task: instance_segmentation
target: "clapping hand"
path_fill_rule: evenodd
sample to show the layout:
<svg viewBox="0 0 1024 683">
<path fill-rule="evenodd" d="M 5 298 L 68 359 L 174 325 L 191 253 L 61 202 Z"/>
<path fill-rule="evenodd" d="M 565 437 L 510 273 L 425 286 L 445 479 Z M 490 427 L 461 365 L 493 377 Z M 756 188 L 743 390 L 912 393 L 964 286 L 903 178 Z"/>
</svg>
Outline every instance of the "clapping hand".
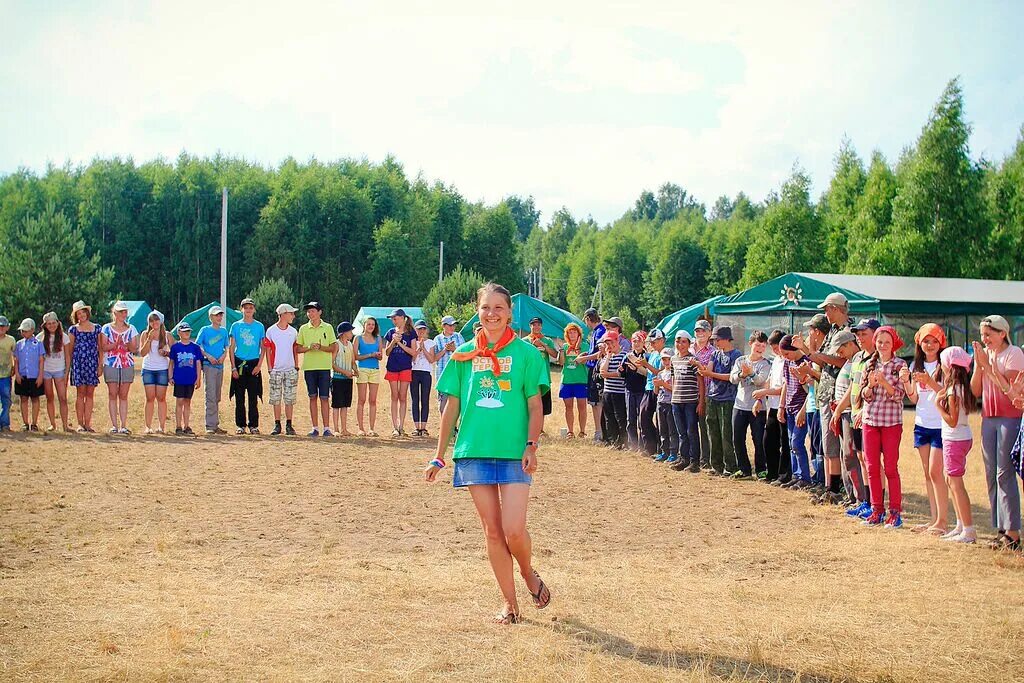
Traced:
<svg viewBox="0 0 1024 683">
<path fill-rule="evenodd" d="M 972 344 L 972 348 L 974 352 L 974 360 L 978 369 L 984 372 L 988 370 L 991 364 L 987 351 L 980 342 L 974 341 Z"/>
<path fill-rule="evenodd" d="M 902 366 L 899 372 L 899 379 L 902 383 L 906 383 L 910 381 L 910 372 L 908 366 Z"/>
</svg>

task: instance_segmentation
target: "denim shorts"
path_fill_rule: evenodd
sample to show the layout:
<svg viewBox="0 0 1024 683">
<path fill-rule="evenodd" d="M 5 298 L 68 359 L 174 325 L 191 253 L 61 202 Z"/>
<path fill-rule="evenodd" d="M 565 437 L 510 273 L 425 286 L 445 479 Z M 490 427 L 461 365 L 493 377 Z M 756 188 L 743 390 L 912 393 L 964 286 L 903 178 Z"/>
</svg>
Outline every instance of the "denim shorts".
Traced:
<svg viewBox="0 0 1024 683">
<path fill-rule="evenodd" d="M 588 399 L 588 384 L 561 384 L 558 395 L 560 399 Z"/>
<path fill-rule="evenodd" d="M 463 458 L 455 461 L 453 479 L 453 487 L 463 487 L 475 485 L 493 485 L 523 483 L 528 485 L 532 484 L 532 476 L 523 471 L 521 459 L 467 458 Z"/>
<path fill-rule="evenodd" d="M 168 374 L 168 370 L 152 370 L 142 369 L 142 381 L 143 385 L 168 386 L 169 375 Z"/>
<path fill-rule="evenodd" d="M 312 398 L 318 397 L 322 399 L 327 399 L 330 397 L 331 377 L 331 370 L 305 370 L 304 375 L 308 396 Z"/>
<path fill-rule="evenodd" d="M 927 428 L 919 425 L 915 425 L 914 430 L 914 448 L 919 448 L 925 445 L 930 445 L 932 448 L 941 449 L 943 445 L 941 428 L 935 429 Z"/>
<path fill-rule="evenodd" d="M 63 368 L 57 371 L 48 371 L 44 369 L 43 376 L 45 380 L 52 380 L 63 379 L 65 375 L 65 371 Z"/>
</svg>

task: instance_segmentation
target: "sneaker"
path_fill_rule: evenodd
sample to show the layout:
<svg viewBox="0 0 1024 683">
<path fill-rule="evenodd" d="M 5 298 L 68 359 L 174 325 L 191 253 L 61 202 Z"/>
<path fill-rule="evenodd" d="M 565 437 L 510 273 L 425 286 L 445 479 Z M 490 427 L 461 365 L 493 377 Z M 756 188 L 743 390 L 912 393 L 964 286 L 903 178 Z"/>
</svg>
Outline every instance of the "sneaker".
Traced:
<svg viewBox="0 0 1024 683">
<path fill-rule="evenodd" d="M 259 435 L 260 433 L 259 429 L 255 427 L 251 427 L 253 428 L 250 428 L 249 433 L 253 435 Z"/>
<path fill-rule="evenodd" d="M 862 525 L 873 526 L 877 526 L 882 525 L 883 521 L 883 513 L 880 511 L 872 511 L 871 514 L 862 521 Z"/>
<path fill-rule="evenodd" d="M 759 480 L 763 481 L 767 480 L 767 471 L 756 472 L 756 478 Z"/>
<path fill-rule="evenodd" d="M 803 480 L 796 480 L 792 487 L 793 490 L 804 490 L 809 488 L 813 486 L 809 481 Z"/>
<path fill-rule="evenodd" d="M 236 428 L 236 434 L 239 435 L 244 435 L 246 432 L 245 428 L 241 427 L 237 427 L 239 428 Z"/>
<path fill-rule="evenodd" d="M 329 429 L 324 429 L 323 434 L 324 437 L 332 437 L 334 436 L 333 432 Z"/>
<path fill-rule="evenodd" d="M 941 540 L 951 540 L 963 533 L 963 528 L 961 525 L 957 525 L 957 527 L 947 532 L 941 536 Z"/>
<path fill-rule="evenodd" d="M 679 461 L 679 459 L 678 455 L 673 454 L 668 457 L 665 461 L 667 463 L 671 464 L 675 463 Z"/>
<path fill-rule="evenodd" d="M 185 427 L 183 430 L 183 434 L 191 436 L 195 436 L 195 434 L 191 427 Z"/>
<path fill-rule="evenodd" d="M 218 434 L 216 429 L 206 428 L 205 433 L 207 435 L 214 435 Z"/>
<path fill-rule="evenodd" d="M 865 520 L 869 518 L 873 514 L 873 510 L 870 504 L 868 504 L 863 512 L 859 516 L 860 519 Z"/>
<path fill-rule="evenodd" d="M 658 453 L 652 458 L 657 462 L 662 462 L 666 460 L 669 456 L 665 453 Z"/>
<path fill-rule="evenodd" d="M 294 436 L 296 435 L 296 431 L 294 429 L 292 425 L 288 424 L 285 428 L 285 434 L 289 436 Z"/>
<path fill-rule="evenodd" d="M 698 473 L 702 470 L 700 470 L 699 462 L 691 461 L 688 471 L 692 473 Z"/>
<path fill-rule="evenodd" d="M 684 471 L 688 470 L 690 465 L 689 460 L 684 458 L 680 458 L 677 456 L 676 462 L 671 465 L 672 469 L 678 471 Z"/>
<path fill-rule="evenodd" d="M 949 540 L 953 542 L 968 544 L 974 544 L 977 540 L 976 533 L 972 533 L 968 534 L 965 530 L 959 534 Z"/>
<path fill-rule="evenodd" d="M 282 432 L 282 428 L 280 423 L 276 422 L 274 427 L 270 433 L 272 435 L 280 435 Z"/>
<path fill-rule="evenodd" d="M 307 436 L 312 437 L 319 437 L 319 433 L 318 429 L 314 428 L 307 435 Z"/>
<path fill-rule="evenodd" d="M 902 527 L 903 523 L 900 512 L 894 510 L 890 512 L 885 524 L 885 528 L 896 529 Z"/>
<path fill-rule="evenodd" d="M 826 505 L 840 505 L 843 501 L 842 495 L 834 492 L 826 492 L 819 497 L 819 504 Z"/>
<path fill-rule="evenodd" d="M 857 505 L 846 510 L 845 514 L 850 517 L 861 517 L 865 512 L 870 513 L 871 508 L 870 503 L 865 501 Z"/>
<path fill-rule="evenodd" d="M 731 476 L 732 480 L 743 481 L 750 480 L 753 478 L 751 474 L 745 473 L 741 471 L 733 472 Z"/>
<path fill-rule="evenodd" d="M 776 487 L 784 487 L 791 483 L 792 479 L 786 477 L 782 477 L 774 480 L 770 482 L 770 485 Z"/>
<path fill-rule="evenodd" d="M 178 427 L 176 427 L 174 432 L 176 436 L 180 436 L 184 433 L 183 432 L 182 428 Z"/>
<path fill-rule="evenodd" d="M 401 436 L 401 431 L 397 429 L 393 429 L 392 434 L 391 433 L 392 438 L 397 438 Z"/>
<path fill-rule="evenodd" d="M 227 431 L 219 427 L 218 427 L 213 430 L 215 434 L 220 435 L 226 435 Z"/>
</svg>

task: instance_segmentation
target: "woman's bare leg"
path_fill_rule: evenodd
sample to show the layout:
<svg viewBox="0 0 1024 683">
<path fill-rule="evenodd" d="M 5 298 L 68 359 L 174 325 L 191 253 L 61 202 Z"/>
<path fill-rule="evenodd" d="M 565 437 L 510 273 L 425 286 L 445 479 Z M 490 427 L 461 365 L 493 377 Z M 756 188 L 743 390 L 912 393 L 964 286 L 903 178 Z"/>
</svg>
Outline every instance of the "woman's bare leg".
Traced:
<svg viewBox="0 0 1024 683">
<path fill-rule="evenodd" d="M 518 614 L 518 607 L 514 577 L 512 557 L 502 525 L 502 509 L 498 485 L 478 485 L 468 487 L 483 527 L 489 561 L 505 602 L 505 609 Z"/>
</svg>

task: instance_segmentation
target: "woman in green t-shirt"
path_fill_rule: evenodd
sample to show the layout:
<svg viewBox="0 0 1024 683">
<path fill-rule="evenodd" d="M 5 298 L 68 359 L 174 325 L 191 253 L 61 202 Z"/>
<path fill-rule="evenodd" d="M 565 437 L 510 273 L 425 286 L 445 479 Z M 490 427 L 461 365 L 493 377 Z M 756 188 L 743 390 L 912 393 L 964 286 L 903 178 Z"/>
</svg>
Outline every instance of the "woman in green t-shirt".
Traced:
<svg viewBox="0 0 1024 683">
<path fill-rule="evenodd" d="M 455 464 L 452 485 L 469 489 L 484 530 L 489 560 L 504 599 L 504 607 L 494 618 L 500 624 L 516 624 L 520 619 L 513 569 L 513 556 L 537 608 L 547 607 L 552 595 L 531 564 L 531 539 L 526 529 L 529 489 L 537 464 L 537 441 L 543 428 L 542 392 L 548 389 L 546 362 L 531 344 L 518 338 L 509 326 L 512 313 L 511 295 L 505 288 L 490 282 L 478 291 L 478 315 L 483 327 L 473 340 L 457 349 L 438 380 L 437 390 L 449 396 L 442 414 L 436 456 L 425 470 L 426 481 L 433 482 L 444 464 L 444 456 L 455 425 L 459 424 L 453 457 Z"/>
<path fill-rule="evenodd" d="M 589 352 L 589 344 L 583 340 L 582 328 L 575 323 L 571 322 L 564 328 L 563 337 L 566 341 L 560 350 L 559 361 L 563 367 L 561 386 L 559 392 L 559 398 L 563 399 L 567 429 L 567 438 L 574 438 L 574 403 L 579 420 L 579 429 L 578 436 L 582 438 L 586 437 L 586 422 L 588 370 L 585 362 L 579 362 L 578 357 Z"/>
</svg>

